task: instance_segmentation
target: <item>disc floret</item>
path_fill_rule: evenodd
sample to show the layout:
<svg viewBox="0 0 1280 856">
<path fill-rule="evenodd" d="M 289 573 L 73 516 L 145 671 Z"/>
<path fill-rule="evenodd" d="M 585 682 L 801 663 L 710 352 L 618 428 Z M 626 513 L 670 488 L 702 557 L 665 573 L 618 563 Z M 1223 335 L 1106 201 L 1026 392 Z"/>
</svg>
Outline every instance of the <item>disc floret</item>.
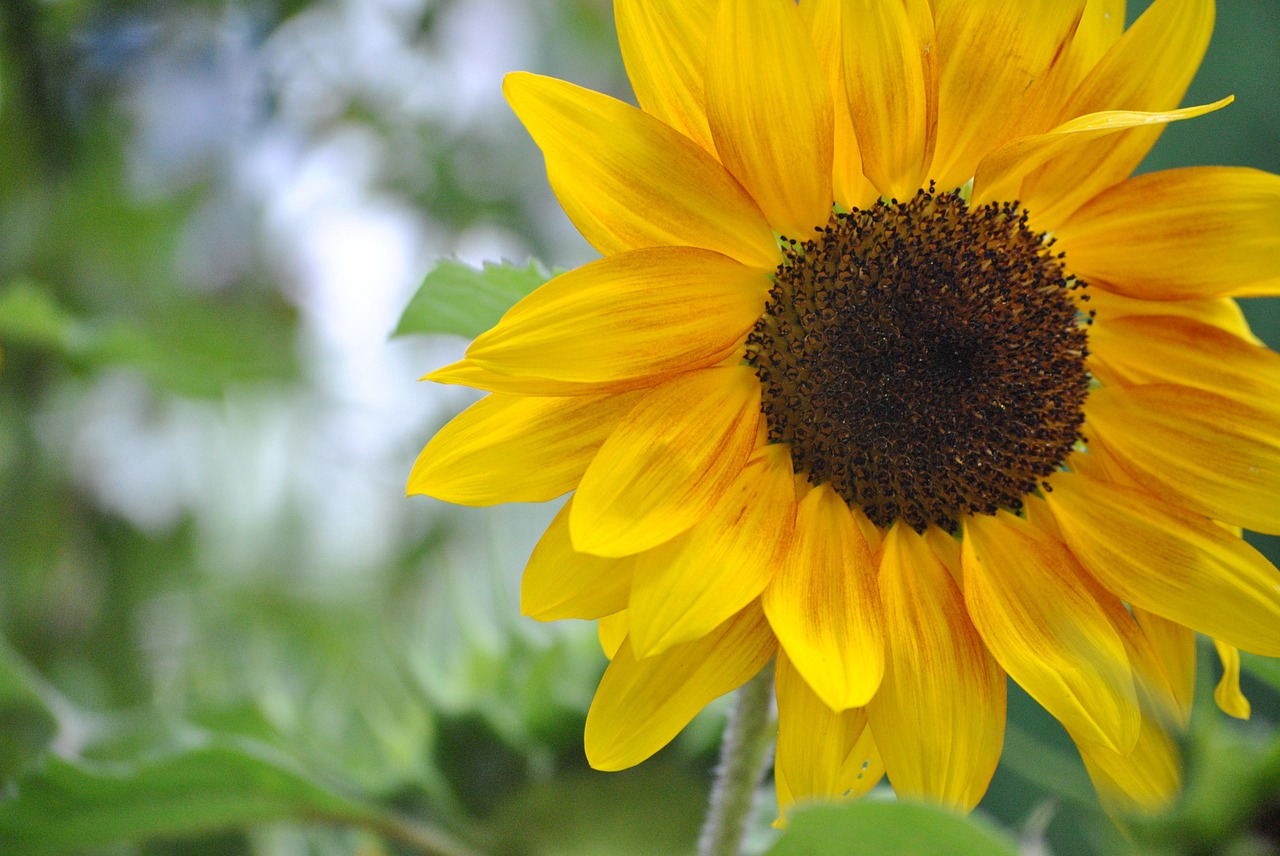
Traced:
<svg viewBox="0 0 1280 856">
<path fill-rule="evenodd" d="M 827 483 L 882 528 L 901 520 L 920 532 L 933 524 L 953 531 L 962 515 L 1020 508 L 1024 497 L 1060 466 L 1078 440 L 1090 380 L 1085 365 L 1087 334 L 1070 292 L 1084 285 L 1070 275 L 1048 238 L 1029 229 L 1026 212 L 1012 202 L 972 208 L 957 193 L 937 193 L 931 186 L 907 201 L 883 200 L 868 208 L 838 213 L 808 241 L 783 240 L 783 255 L 765 311 L 747 340 L 747 359 L 759 375 L 770 442 L 789 444 L 794 467 L 814 484 Z"/>
</svg>

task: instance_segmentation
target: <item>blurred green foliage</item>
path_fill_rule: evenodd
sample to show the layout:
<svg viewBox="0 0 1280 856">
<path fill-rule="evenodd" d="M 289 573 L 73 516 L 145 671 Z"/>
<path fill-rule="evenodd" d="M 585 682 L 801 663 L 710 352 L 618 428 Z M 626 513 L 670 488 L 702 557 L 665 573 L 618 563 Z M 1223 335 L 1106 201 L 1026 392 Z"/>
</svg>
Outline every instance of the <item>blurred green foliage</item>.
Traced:
<svg viewBox="0 0 1280 856">
<path fill-rule="evenodd" d="M 1190 761 L 1194 774 L 1179 805 L 1165 816 L 1154 818 L 1135 818 L 1130 825 L 1137 854 L 1219 855 L 1224 856 L 1270 856 L 1280 850 L 1280 742 L 1237 731 L 1215 730 L 1196 739 Z"/>
<path fill-rule="evenodd" d="M 527 27 L 524 66 L 628 97 L 607 0 L 360 2 L 9 2 L 0 11 L 0 750 L 0 854 L 109 854 L 115 856 L 473 853 L 568 855 L 692 852 L 724 712 L 717 704 L 650 763 L 621 775 L 589 771 L 581 750 L 583 720 L 604 662 L 589 625 L 544 626 L 517 617 L 516 574 L 552 508 L 461 510 L 398 498 L 415 451 L 462 398 L 449 399 L 409 429 L 379 435 L 379 457 L 353 459 L 362 481 L 344 481 L 339 463 L 384 417 L 349 409 L 350 389 L 333 391 L 324 325 L 347 322 L 318 310 L 301 265 L 290 263 L 281 220 L 317 192 L 305 165 L 347 151 L 327 169 L 362 173 L 359 193 L 332 206 L 401 211 L 419 243 L 414 261 L 490 231 L 556 265 L 587 258 L 554 209 L 534 146 L 495 98 L 468 114 L 422 108 L 462 98 L 412 86 L 440 69 L 470 20 Z M 1006 852 L 1014 839 L 1025 853 L 1267 853 L 1276 850 L 1280 674 L 1274 661 L 1245 658 L 1253 721 L 1229 723 L 1211 707 L 1217 665 L 1205 654 L 1185 799 L 1166 817 L 1131 822 L 1127 839 L 1104 817 L 1066 733 L 1015 688 L 1005 754 L 976 825 L 925 808 L 880 802 L 802 812 L 780 842 L 767 803 L 751 838 L 756 852 L 826 854 L 847 838 L 925 842 L 912 852 Z M 1199 104 L 1235 92 L 1233 108 L 1171 127 L 1147 168 L 1219 161 L 1280 171 L 1280 2 L 1222 1 L 1217 36 L 1188 100 Z M 440 261 L 408 304 L 387 352 L 403 358 L 406 381 L 440 364 L 439 353 L 483 329 L 548 275 L 537 262 L 482 267 Z M 390 496 L 405 510 L 376 519 L 374 544 L 325 534 L 372 496 Z M 255 196 L 256 158 L 300 165 L 297 185 Z M 1245 305 L 1261 337 L 1280 346 L 1280 301 Z M 352 49 L 359 28 L 373 28 L 377 49 Z M 408 65 L 392 76 L 389 41 Z"/>
</svg>

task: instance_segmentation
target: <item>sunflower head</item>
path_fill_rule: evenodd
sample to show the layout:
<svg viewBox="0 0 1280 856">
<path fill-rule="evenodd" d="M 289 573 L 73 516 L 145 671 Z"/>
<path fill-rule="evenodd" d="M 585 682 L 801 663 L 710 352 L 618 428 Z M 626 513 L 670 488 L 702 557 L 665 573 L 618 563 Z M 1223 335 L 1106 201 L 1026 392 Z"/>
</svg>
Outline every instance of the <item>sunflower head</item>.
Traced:
<svg viewBox="0 0 1280 856">
<path fill-rule="evenodd" d="M 959 0 L 615 0 L 619 39 L 639 108 L 561 81 L 518 72 L 506 78 L 506 96 L 545 155 L 548 177 L 566 213 L 602 258 L 547 282 L 473 343 L 465 359 L 430 376 L 492 393 L 441 430 L 414 465 L 409 490 L 476 505 L 570 497 L 534 551 L 523 578 L 522 609 L 537 619 L 597 618 L 609 664 L 586 722 L 587 758 L 602 770 L 635 765 L 664 745 L 705 705 L 774 663 L 779 735 L 774 777 L 781 802 L 862 795 L 886 774 L 896 792 L 968 810 L 982 798 L 1001 752 L 1010 677 L 1067 727 L 1108 807 L 1157 808 L 1177 791 L 1180 767 L 1171 733 L 1188 719 L 1198 632 L 1215 639 L 1225 668 L 1219 703 L 1240 715 L 1238 648 L 1280 656 L 1280 572 L 1241 538 L 1241 528 L 1280 533 L 1280 358 L 1254 340 L 1233 299 L 1280 289 L 1280 178 L 1248 169 L 1194 168 L 1129 178 L 1166 124 L 1224 106 L 1177 107 L 1206 48 L 1215 13 L 1210 0 L 1157 0 L 1126 30 L 1123 3 L 1098 0 L 1035 3 Z"/>
</svg>

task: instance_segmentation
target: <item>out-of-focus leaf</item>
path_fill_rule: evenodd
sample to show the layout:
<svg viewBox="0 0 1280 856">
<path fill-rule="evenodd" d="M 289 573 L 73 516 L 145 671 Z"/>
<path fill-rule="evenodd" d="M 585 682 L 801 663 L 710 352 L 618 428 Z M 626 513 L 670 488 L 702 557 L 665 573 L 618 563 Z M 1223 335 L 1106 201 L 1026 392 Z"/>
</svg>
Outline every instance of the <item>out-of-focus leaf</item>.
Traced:
<svg viewBox="0 0 1280 856">
<path fill-rule="evenodd" d="M 76 322 L 58 303 L 47 289 L 28 279 L 18 279 L 8 284 L 0 293 L 0 340 L 19 345 L 64 350 L 71 346 L 71 338 Z"/>
<path fill-rule="evenodd" d="M 1264 731 L 1248 732 L 1222 718 L 1206 718 L 1193 728 L 1187 767 L 1187 785 L 1181 798 L 1165 812 L 1154 816 L 1137 815 L 1126 818 L 1130 841 L 1126 853 L 1148 856 L 1196 856 L 1213 853 L 1228 856 L 1271 856 L 1280 845 L 1280 739 L 1263 740 Z"/>
<path fill-rule="evenodd" d="M 35 678 L 27 665 L 4 642 L 0 640 L 0 793 L 4 792 L 8 784 L 32 766 L 46 749 L 57 730 L 57 720 L 35 683 Z"/>
<path fill-rule="evenodd" d="M 178 836 L 280 820 L 322 820 L 381 826 L 379 811 L 318 781 L 281 753 L 257 742 L 206 735 L 193 746 L 130 764 L 74 761 L 53 757 L 17 782 L 16 795 L 0 804 L 0 842 L 6 842 L 6 851 L 34 856 L 54 856 L 119 842 L 142 840 L 159 836 Z"/>
<path fill-rule="evenodd" d="M 604 774 L 592 771 L 565 774 L 543 782 L 532 783 L 497 809 L 491 821 L 497 840 L 494 852 L 500 856 L 537 853 L 541 856 L 680 856 L 694 852 L 699 828 L 707 805 L 703 778 L 668 760 L 657 758 L 626 772 Z"/>
<path fill-rule="evenodd" d="M 1241 651 L 1241 663 L 1244 670 L 1260 680 L 1266 683 L 1280 693 L 1280 660 L 1261 656 L 1247 652 Z"/>
<path fill-rule="evenodd" d="M 825 805 L 798 809 L 791 815 L 788 829 L 767 856 L 844 856 L 852 852 L 892 856 L 1016 856 L 1017 848 L 1005 836 L 973 817 L 964 818 L 934 806 L 902 802 L 860 801 L 837 806 Z"/>
<path fill-rule="evenodd" d="M 441 718 L 434 760 L 462 806 L 473 816 L 485 816 L 496 806 L 528 783 L 528 762 L 518 746 L 509 745 L 500 738 L 483 716 L 472 713 L 462 716 Z"/>
<path fill-rule="evenodd" d="M 581 753 L 581 727 L 605 662 L 593 627 L 543 624 L 518 619 L 517 578 L 530 549 L 555 513 L 554 506 L 514 504 L 478 511 L 471 517 L 482 525 L 455 529 L 446 549 L 437 548 L 422 558 L 430 569 L 413 591 L 397 597 L 394 621 L 399 629 L 398 644 L 406 672 L 433 706 L 456 715 L 478 712 L 507 745 L 518 748 L 556 744 L 568 739 L 574 752 Z M 458 563 L 456 556 L 485 557 Z M 449 516 L 460 521 L 462 516 L 450 510 Z"/>
<path fill-rule="evenodd" d="M 1123 843 L 1120 832 L 1104 813 L 1076 748 L 1062 725 L 1013 682 L 1009 682 L 1008 717 L 1000 763 L 981 804 L 981 813 L 1003 829 L 1015 830 L 1026 853 L 1048 852 L 1084 856 L 1103 856 L 1117 851 Z"/>
<path fill-rule="evenodd" d="M 194 397 L 217 396 L 229 382 L 292 377 L 296 373 L 291 314 L 280 304 L 246 300 L 211 300 L 194 294 L 181 295 L 141 317 L 80 320 L 62 306 L 49 288 L 28 280 L 17 280 L 0 292 L 0 342 L 52 352 L 90 369 L 122 365 L 137 368 L 160 388 Z"/>
<path fill-rule="evenodd" d="M 1093 788 L 1080 759 L 1037 738 L 1033 733 L 1011 721 L 1007 723 L 1001 763 L 1025 781 L 1038 786 L 1050 793 L 1078 806 L 1096 808 L 1098 804 Z"/>
<path fill-rule="evenodd" d="M 295 374 L 296 362 L 293 350 L 292 321 L 285 311 L 259 305 L 220 302 L 209 307 L 201 300 L 174 301 L 142 322 L 117 320 L 104 326 L 88 357 L 97 363 L 138 367 L 156 386 L 192 397 L 217 396 L 228 383 L 289 378 Z"/>
<path fill-rule="evenodd" d="M 512 305 L 549 279 L 549 275 L 538 261 L 532 259 L 525 265 L 485 263 L 483 269 L 476 269 L 460 262 L 444 259 L 429 273 L 405 310 L 393 335 L 447 333 L 473 338 L 494 325 Z"/>
</svg>

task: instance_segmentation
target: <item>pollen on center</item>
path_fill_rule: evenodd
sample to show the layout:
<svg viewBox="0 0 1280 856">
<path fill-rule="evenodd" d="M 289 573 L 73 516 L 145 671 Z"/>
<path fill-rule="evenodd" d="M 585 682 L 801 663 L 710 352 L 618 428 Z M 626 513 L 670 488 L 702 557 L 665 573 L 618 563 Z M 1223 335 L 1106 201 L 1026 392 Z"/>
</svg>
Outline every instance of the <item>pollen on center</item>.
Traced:
<svg viewBox="0 0 1280 856">
<path fill-rule="evenodd" d="M 953 531 L 962 515 L 1020 508 L 1024 497 L 1059 467 L 1078 440 L 1090 378 L 1085 367 L 1087 329 L 1069 292 L 1084 286 L 1067 272 L 1049 240 L 1028 228 L 1026 213 L 1009 203 L 971 209 L 960 195 L 927 189 L 905 202 L 889 201 L 835 215 L 810 241 L 787 241 L 765 311 L 747 340 L 747 360 L 759 375 L 770 442 L 789 444 L 795 469 L 815 484 L 827 483 L 880 527 L 902 520 L 920 532 L 933 524 Z"/>
</svg>

